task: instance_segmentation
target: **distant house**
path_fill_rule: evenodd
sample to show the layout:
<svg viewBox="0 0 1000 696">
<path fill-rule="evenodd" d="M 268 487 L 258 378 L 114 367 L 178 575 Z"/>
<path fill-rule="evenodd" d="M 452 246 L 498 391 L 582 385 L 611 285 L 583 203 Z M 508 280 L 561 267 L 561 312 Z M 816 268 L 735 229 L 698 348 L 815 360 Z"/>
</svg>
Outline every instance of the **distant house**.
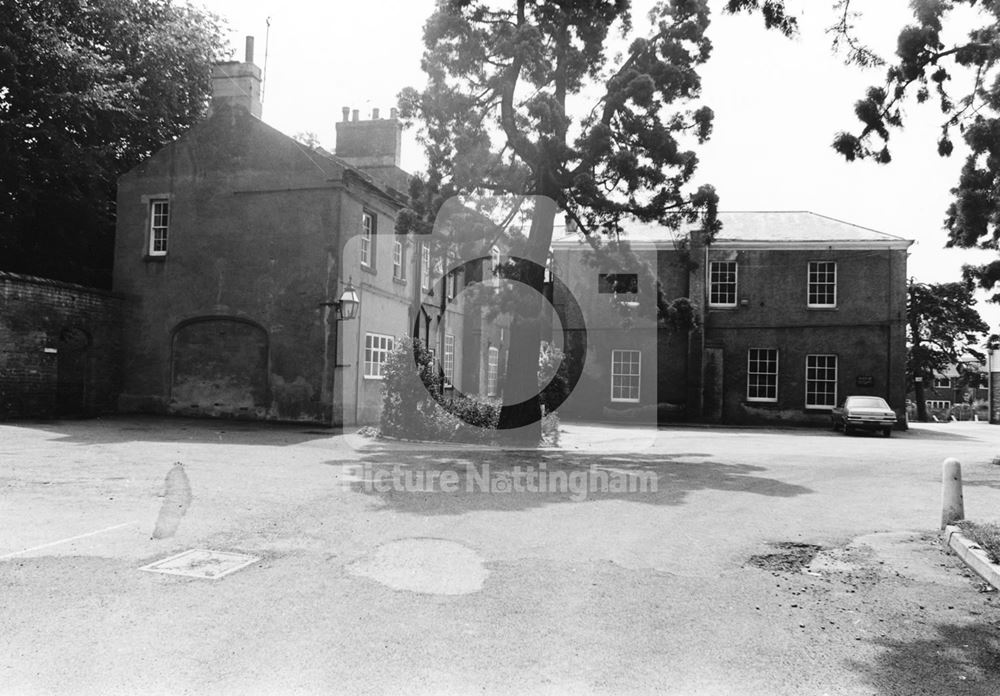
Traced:
<svg viewBox="0 0 1000 696">
<path fill-rule="evenodd" d="M 121 410 L 342 424 L 374 423 L 380 411 L 384 361 L 402 334 L 414 335 L 433 348 L 449 383 L 470 393 L 486 393 L 490 385 L 490 366 L 502 346 L 502 328 L 470 318 L 460 291 L 482 269 L 446 267 L 440 249 L 395 234 L 396 218 L 405 205 L 409 175 L 398 166 L 401 127 L 394 110 L 384 119 L 376 109 L 368 121 L 346 108 L 337 128 L 336 154 L 300 144 L 261 121 L 260 69 L 249 60 L 213 66 L 214 94 L 210 116 L 119 179 L 114 289 L 125 301 Z M 356 318 L 342 320 L 339 300 L 353 289 L 360 303 Z"/>
<path fill-rule="evenodd" d="M 962 404 L 985 404 L 989 398 L 989 377 L 985 360 L 981 361 L 969 356 L 958 364 L 951 365 L 933 378 L 924 385 L 924 395 L 926 408 L 929 415 L 942 420 L 950 419 L 954 406 Z M 912 389 L 907 395 L 907 400 L 910 405 L 910 418 L 916 418 L 916 396 Z M 983 411 L 984 407 L 973 410 Z"/>
<path fill-rule="evenodd" d="M 693 228 L 675 236 L 656 224 L 626 224 L 622 252 L 595 256 L 576 235 L 564 236 L 553 244 L 553 269 L 583 308 L 566 335 L 586 331 L 586 365 L 583 379 L 563 412 L 583 418 L 693 419 L 727 423 L 829 423 L 829 411 L 848 394 L 871 394 L 885 397 L 905 422 L 905 376 L 906 255 L 911 241 L 808 212 L 721 212 L 722 232 L 708 245 Z M 687 298 L 694 309 L 697 326 L 693 331 L 673 331 L 656 311 L 655 289 L 658 284 L 667 299 Z M 557 290 L 553 302 L 564 302 Z"/>
</svg>

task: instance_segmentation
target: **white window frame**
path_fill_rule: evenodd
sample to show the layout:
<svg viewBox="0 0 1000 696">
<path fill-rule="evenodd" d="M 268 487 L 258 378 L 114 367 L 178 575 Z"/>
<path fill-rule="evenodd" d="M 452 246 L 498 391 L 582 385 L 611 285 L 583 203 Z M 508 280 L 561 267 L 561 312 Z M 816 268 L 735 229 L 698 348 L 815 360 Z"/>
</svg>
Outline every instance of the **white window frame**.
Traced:
<svg viewBox="0 0 1000 696">
<path fill-rule="evenodd" d="M 738 263 L 735 261 L 712 261 L 709 265 L 709 308 L 734 308 L 738 306 Z M 733 274 L 734 278 L 732 282 L 732 302 L 719 302 L 712 299 L 715 295 L 714 289 L 718 286 L 729 285 L 728 281 L 724 282 L 716 278 L 716 267 L 721 265 L 732 266 Z"/>
<path fill-rule="evenodd" d="M 746 397 L 748 402 L 761 403 L 776 403 L 778 400 L 778 393 L 780 370 L 780 359 L 779 350 L 771 348 L 750 347 L 747 352 L 747 370 Z M 751 378 L 754 376 L 771 376 L 772 374 L 774 378 L 774 396 L 751 396 Z M 764 351 L 774 354 L 774 372 L 765 372 L 757 370 L 752 370 L 753 364 L 752 357 L 755 351 Z M 758 365 L 762 362 L 759 357 L 757 360 Z M 760 384 L 756 385 L 759 391 Z M 767 360 L 764 362 L 771 362 Z"/>
<path fill-rule="evenodd" d="M 951 401 L 947 400 L 925 400 L 925 406 L 926 410 L 935 410 L 944 411 L 949 410 L 952 406 Z"/>
<path fill-rule="evenodd" d="M 830 410 L 836 406 L 838 394 L 839 362 L 837 354 L 810 354 L 806 356 L 805 375 L 805 408 L 812 410 Z M 827 393 L 809 389 L 812 384 L 833 384 L 832 400 L 829 404 L 811 402 L 812 397 Z M 819 379 L 815 377 L 817 370 L 830 370 L 830 365 L 810 365 L 810 360 L 818 358 L 832 359 L 833 379 Z"/>
<path fill-rule="evenodd" d="M 952 388 L 951 383 L 951 379 L 948 377 L 933 377 L 933 388 L 938 389 L 948 389 Z"/>
<path fill-rule="evenodd" d="M 639 403 L 641 398 L 642 354 L 640 350 L 632 349 L 613 349 L 611 353 L 610 388 L 610 398 L 611 402 L 632 403 Z M 630 380 L 629 384 L 615 383 L 620 379 L 626 379 Z M 626 364 L 629 368 L 628 372 L 620 371 Z M 625 354 L 629 354 L 628 361 L 624 360 Z M 631 378 L 635 378 L 635 385 L 631 383 Z M 616 385 L 619 389 L 616 397 Z M 626 392 L 629 396 L 623 396 Z M 634 398 L 632 395 L 634 387 Z M 635 372 L 632 371 L 634 365 Z"/>
<path fill-rule="evenodd" d="M 421 243 L 420 272 L 421 289 L 426 292 L 429 292 L 431 288 L 430 282 L 430 246 L 426 243 Z"/>
<path fill-rule="evenodd" d="M 383 369 L 389 355 L 394 348 L 395 340 L 393 336 L 375 333 L 365 333 L 364 379 L 380 380 L 384 379 Z"/>
<path fill-rule="evenodd" d="M 431 283 L 438 283 L 444 285 L 447 283 L 442 283 L 444 268 L 443 258 L 439 255 L 433 258 L 431 266 L 432 266 L 432 274 Z"/>
<path fill-rule="evenodd" d="M 148 255 L 157 257 L 166 256 L 168 251 L 170 214 L 170 198 L 154 198 L 149 201 Z M 162 208 L 164 212 L 158 212 Z"/>
<path fill-rule="evenodd" d="M 833 261 L 809 261 L 807 264 L 807 308 L 836 308 L 838 297 L 837 287 L 838 273 L 837 262 Z M 833 289 L 832 296 L 832 302 L 813 302 L 813 286 L 827 286 L 832 284 Z M 814 280 L 814 267 L 821 264 L 833 266 L 833 281 L 824 281 Z M 815 273 L 819 274 L 818 268 Z"/>
<path fill-rule="evenodd" d="M 374 237 L 376 226 L 375 215 L 368 211 L 362 211 L 362 226 L 360 252 L 360 261 L 362 265 L 370 268 L 374 268 Z"/>
<path fill-rule="evenodd" d="M 393 249 L 393 278 L 397 280 L 405 280 L 405 260 L 404 243 L 400 240 L 394 240 Z"/>
<path fill-rule="evenodd" d="M 449 300 L 453 299 L 457 296 L 458 276 L 458 269 L 452 269 L 449 273 L 446 280 L 446 295 Z"/>
<path fill-rule="evenodd" d="M 499 365 L 499 348 L 495 346 L 489 346 L 487 356 L 487 396 L 496 396 L 498 387 Z"/>
<path fill-rule="evenodd" d="M 444 343 L 443 370 L 445 379 L 448 385 L 452 385 L 454 381 L 455 355 L 455 335 L 446 333 L 444 337 Z"/>
</svg>

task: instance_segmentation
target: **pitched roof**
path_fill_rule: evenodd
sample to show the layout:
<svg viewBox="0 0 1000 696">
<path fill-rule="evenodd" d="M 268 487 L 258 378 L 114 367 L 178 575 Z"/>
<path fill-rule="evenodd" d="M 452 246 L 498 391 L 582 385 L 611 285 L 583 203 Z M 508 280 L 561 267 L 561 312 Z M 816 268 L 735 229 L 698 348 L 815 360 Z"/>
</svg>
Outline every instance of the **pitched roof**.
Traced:
<svg viewBox="0 0 1000 696">
<path fill-rule="evenodd" d="M 719 242 L 785 242 L 798 241 L 821 242 L 909 242 L 903 238 L 808 211 L 737 211 L 733 212 L 720 212 L 718 217 L 724 226 L 714 241 Z"/>
<path fill-rule="evenodd" d="M 321 147 L 311 147 L 300 142 L 252 114 L 244 107 L 225 104 L 213 109 L 210 115 L 193 124 L 175 140 L 166 144 L 118 178 L 122 179 L 136 172 L 140 172 L 163 153 L 180 146 L 195 133 L 202 129 L 208 128 L 210 123 L 217 120 L 225 124 L 227 128 L 246 128 L 247 123 L 264 135 L 295 149 L 300 154 L 310 159 L 316 167 L 317 174 L 321 180 L 330 181 L 332 176 L 339 176 L 341 172 L 357 181 L 369 190 L 399 206 L 405 206 L 408 199 L 407 193 L 397 190 L 381 179 L 376 177 Z M 227 115 L 235 111 L 244 120 L 237 122 Z M 321 166 L 325 164 L 332 164 L 337 169 Z"/>
<path fill-rule="evenodd" d="M 808 211 L 730 211 L 717 213 L 722 228 L 712 243 L 713 248 L 816 246 L 865 246 L 905 248 L 912 244 L 910 240 Z M 676 232 L 654 222 L 627 221 L 623 225 L 624 233 L 623 238 L 634 244 L 668 245 L 692 231 L 698 225 L 686 225 Z M 562 236 L 560 229 L 553 237 Z"/>
</svg>

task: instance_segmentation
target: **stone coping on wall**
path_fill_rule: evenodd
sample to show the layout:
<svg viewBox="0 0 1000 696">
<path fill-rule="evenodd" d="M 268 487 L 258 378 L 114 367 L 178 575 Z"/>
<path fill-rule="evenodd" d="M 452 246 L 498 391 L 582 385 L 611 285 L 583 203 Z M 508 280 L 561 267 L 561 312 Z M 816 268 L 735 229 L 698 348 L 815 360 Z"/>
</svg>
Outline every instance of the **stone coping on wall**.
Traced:
<svg viewBox="0 0 1000 696">
<path fill-rule="evenodd" d="M 4 270 L 0 270 L 0 281 L 11 281 L 64 289 L 79 292 L 85 292 L 106 297 L 117 299 L 123 299 L 123 295 L 114 291 L 36 276 L 22 274 Z"/>
</svg>

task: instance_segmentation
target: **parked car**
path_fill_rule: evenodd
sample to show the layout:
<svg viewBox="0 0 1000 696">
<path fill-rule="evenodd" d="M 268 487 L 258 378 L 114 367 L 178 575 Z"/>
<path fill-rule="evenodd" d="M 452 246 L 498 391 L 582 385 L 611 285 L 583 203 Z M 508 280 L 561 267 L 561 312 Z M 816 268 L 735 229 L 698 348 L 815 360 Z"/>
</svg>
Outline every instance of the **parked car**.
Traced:
<svg viewBox="0 0 1000 696">
<path fill-rule="evenodd" d="M 833 409 L 831 413 L 834 430 L 843 429 L 846 435 L 855 430 L 874 430 L 881 431 L 885 437 L 890 437 L 898 417 L 885 400 L 881 397 L 856 395 L 846 397 L 839 406 Z"/>
</svg>

